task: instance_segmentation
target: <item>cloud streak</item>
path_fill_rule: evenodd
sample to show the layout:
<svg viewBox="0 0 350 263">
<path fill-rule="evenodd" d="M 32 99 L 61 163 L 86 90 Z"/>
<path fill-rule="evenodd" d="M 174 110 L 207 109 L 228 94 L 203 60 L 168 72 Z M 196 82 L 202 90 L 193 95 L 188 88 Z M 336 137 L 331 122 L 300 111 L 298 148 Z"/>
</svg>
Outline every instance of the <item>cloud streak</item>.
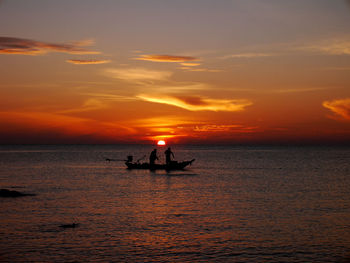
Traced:
<svg viewBox="0 0 350 263">
<path fill-rule="evenodd" d="M 195 57 L 188 56 L 184 56 L 166 55 L 160 55 L 154 54 L 152 55 L 141 55 L 138 57 L 134 59 L 137 60 L 141 60 L 155 62 L 170 62 L 181 63 L 185 62 L 198 61 L 199 59 Z"/>
<path fill-rule="evenodd" d="M 190 56 L 186 56 L 166 55 L 162 55 L 155 54 L 151 55 L 141 55 L 138 57 L 133 59 L 138 60 L 139 60 L 155 62 L 164 62 L 177 63 L 182 66 L 178 68 L 186 71 L 197 72 L 221 72 L 222 70 L 213 69 L 201 68 L 196 68 L 202 64 L 197 61 L 200 61 L 200 59 L 196 57 Z"/>
<path fill-rule="evenodd" d="M 180 69 L 192 72 L 222 72 L 222 70 L 216 69 L 201 68 L 185 67 L 181 67 Z"/>
<path fill-rule="evenodd" d="M 83 60 L 85 59 L 69 59 L 65 61 L 72 64 L 81 65 L 87 65 L 104 64 L 112 62 L 109 60 L 103 60 L 89 59 Z"/>
<path fill-rule="evenodd" d="M 256 126 L 247 126 L 240 124 L 236 124 L 228 123 L 224 124 L 220 123 L 210 123 L 206 121 L 201 121 L 197 119 L 188 119 L 182 115 L 181 118 L 172 116 L 166 116 L 140 119 L 132 122 L 131 125 L 141 132 L 139 133 L 148 135 L 143 139 L 148 140 L 171 139 L 171 141 L 178 141 L 183 139 L 196 138 L 207 138 L 219 136 L 222 138 L 222 136 L 230 137 L 233 134 L 243 134 L 254 133 L 260 128 Z"/>
<path fill-rule="evenodd" d="M 198 125 L 193 128 L 193 131 L 196 132 L 214 132 L 212 133 L 221 132 L 237 132 L 246 133 L 253 132 L 259 127 L 248 127 L 241 125 L 233 124 L 229 125 L 213 124 L 207 124 L 205 125 Z"/>
<path fill-rule="evenodd" d="M 170 80 L 168 85 L 165 85 L 167 84 L 147 86 L 147 88 L 148 92 L 152 91 L 153 92 L 157 92 L 166 90 L 169 93 L 182 93 L 195 92 L 199 92 L 205 90 L 209 90 L 211 89 L 210 85 L 204 83 L 188 82 L 170 82 Z"/>
<path fill-rule="evenodd" d="M 322 105 L 326 108 L 330 110 L 338 116 L 339 116 L 346 120 L 350 120 L 350 98 L 344 98 L 346 99 L 341 99 L 329 101 L 324 101 Z"/>
<path fill-rule="evenodd" d="M 89 41 L 83 41 L 72 43 L 51 43 L 33 40 L 27 39 L 18 38 L 10 37 L 0 37 L 0 54 L 10 54 L 31 55 L 35 55 L 44 54 L 50 52 L 57 52 L 73 54 L 99 54 L 100 52 L 88 50 L 83 46 L 88 46 L 92 44 L 92 41 L 88 40 Z"/>
<path fill-rule="evenodd" d="M 339 40 L 326 41 L 320 42 L 322 43 L 313 44 L 302 47 L 298 48 L 306 51 L 318 52 L 331 55 L 350 55 L 350 41 L 345 39 L 337 39 Z"/>
<path fill-rule="evenodd" d="M 312 92 L 317 91 L 324 90 L 328 89 L 325 87 L 313 87 L 309 88 L 298 88 L 276 89 L 266 90 L 266 92 L 277 93 L 297 93 Z"/>
<path fill-rule="evenodd" d="M 188 67 L 195 67 L 201 65 L 200 63 L 179 63 L 183 66 Z"/>
<path fill-rule="evenodd" d="M 243 99 L 239 100 L 215 99 L 206 98 L 195 96 L 156 96 L 144 94 L 137 95 L 137 97 L 142 100 L 150 102 L 165 104 L 174 106 L 191 111 L 227 111 L 231 112 L 238 111 L 243 111 L 247 106 L 252 105 L 252 102 Z"/>
<path fill-rule="evenodd" d="M 163 71 L 151 70 L 143 68 L 111 68 L 105 70 L 105 74 L 110 77 L 122 80 L 131 82 L 146 81 L 162 81 L 166 80 L 170 77 L 172 76 L 172 72 L 167 71 Z"/>
<path fill-rule="evenodd" d="M 254 58 L 269 57 L 273 56 L 276 54 L 266 53 L 255 53 L 251 52 L 253 53 L 240 53 L 227 55 L 221 58 L 223 59 L 227 59 L 242 58 Z"/>
<path fill-rule="evenodd" d="M 103 109 L 107 108 L 107 104 L 99 100 L 92 98 L 85 101 L 82 106 L 76 108 L 64 110 L 57 112 L 58 114 L 77 113 L 82 112 L 86 112 Z"/>
</svg>

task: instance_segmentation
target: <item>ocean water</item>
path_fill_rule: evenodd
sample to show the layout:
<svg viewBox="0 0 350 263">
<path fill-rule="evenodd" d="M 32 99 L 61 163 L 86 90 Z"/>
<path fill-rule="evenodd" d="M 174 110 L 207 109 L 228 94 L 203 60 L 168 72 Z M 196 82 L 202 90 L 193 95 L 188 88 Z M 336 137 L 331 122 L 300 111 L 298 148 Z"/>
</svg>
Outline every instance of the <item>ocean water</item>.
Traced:
<svg viewBox="0 0 350 263">
<path fill-rule="evenodd" d="M 83 145 L 71 146 L 0 146 L 0 187 L 37 195 L 14 198 L 0 198 L 0 262 L 350 262 L 350 147 L 300 147 L 172 146 L 176 160 L 197 159 L 187 170 L 173 172 L 140 170 L 126 170 L 123 161 L 106 162 L 104 158 L 124 159 L 130 153 L 137 159 L 149 154 L 153 146 L 121 146 L 115 145 L 93 146 Z M 74 228 L 61 228 L 61 224 L 80 224 Z M 166 148 L 159 148 L 161 156 Z"/>
</svg>

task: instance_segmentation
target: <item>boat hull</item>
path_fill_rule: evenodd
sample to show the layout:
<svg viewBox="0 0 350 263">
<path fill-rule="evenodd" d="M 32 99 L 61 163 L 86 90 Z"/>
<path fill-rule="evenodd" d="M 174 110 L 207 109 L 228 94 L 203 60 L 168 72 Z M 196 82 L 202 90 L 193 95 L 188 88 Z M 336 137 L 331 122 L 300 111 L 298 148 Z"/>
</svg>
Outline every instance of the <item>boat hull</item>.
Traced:
<svg viewBox="0 0 350 263">
<path fill-rule="evenodd" d="M 196 159 L 193 159 L 190 161 L 176 162 L 174 161 L 168 164 L 155 164 L 151 165 L 148 163 L 139 163 L 125 162 L 127 169 L 139 169 L 158 170 L 182 170 L 187 166 L 192 164 L 192 162 Z"/>
</svg>

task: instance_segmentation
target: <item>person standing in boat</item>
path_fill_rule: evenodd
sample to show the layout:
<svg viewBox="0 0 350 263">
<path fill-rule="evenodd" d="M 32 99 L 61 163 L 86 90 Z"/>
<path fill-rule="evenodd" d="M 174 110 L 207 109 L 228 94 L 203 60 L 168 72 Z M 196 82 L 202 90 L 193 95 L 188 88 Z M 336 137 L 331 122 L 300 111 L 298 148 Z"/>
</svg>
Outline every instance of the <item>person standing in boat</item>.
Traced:
<svg viewBox="0 0 350 263">
<path fill-rule="evenodd" d="M 155 160 L 158 160 L 157 151 L 155 148 L 151 153 L 149 158 L 150 164 L 150 165 L 154 165 L 155 164 Z"/>
<path fill-rule="evenodd" d="M 167 165 L 171 163 L 171 155 L 174 159 L 174 155 L 173 152 L 172 152 L 170 147 L 163 153 L 165 153 L 166 159 L 166 163 Z"/>
</svg>

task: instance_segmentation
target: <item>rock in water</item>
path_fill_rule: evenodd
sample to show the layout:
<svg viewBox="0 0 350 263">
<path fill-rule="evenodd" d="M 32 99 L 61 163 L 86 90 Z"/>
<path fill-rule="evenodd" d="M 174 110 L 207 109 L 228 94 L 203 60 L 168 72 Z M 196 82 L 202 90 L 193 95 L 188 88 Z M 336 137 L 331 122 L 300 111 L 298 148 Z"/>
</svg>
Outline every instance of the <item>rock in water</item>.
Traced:
<svg viewBox="0 0 350 263">
<path fill-rule="evenodd" d="M 35 196 L 35 194 L 30 194 L 22 193 L 17 191 L 5 189 L 0 189 L 0 197 L 14 197 L 31 196 Z"/>
<path fill-rule="evenodd" d="M 65 224 L 59 226 L 62 228 L 74 228 L 79 226 L 79 224 L 77 223 L 74 223 L 70 224 Z"/>
</svg>

